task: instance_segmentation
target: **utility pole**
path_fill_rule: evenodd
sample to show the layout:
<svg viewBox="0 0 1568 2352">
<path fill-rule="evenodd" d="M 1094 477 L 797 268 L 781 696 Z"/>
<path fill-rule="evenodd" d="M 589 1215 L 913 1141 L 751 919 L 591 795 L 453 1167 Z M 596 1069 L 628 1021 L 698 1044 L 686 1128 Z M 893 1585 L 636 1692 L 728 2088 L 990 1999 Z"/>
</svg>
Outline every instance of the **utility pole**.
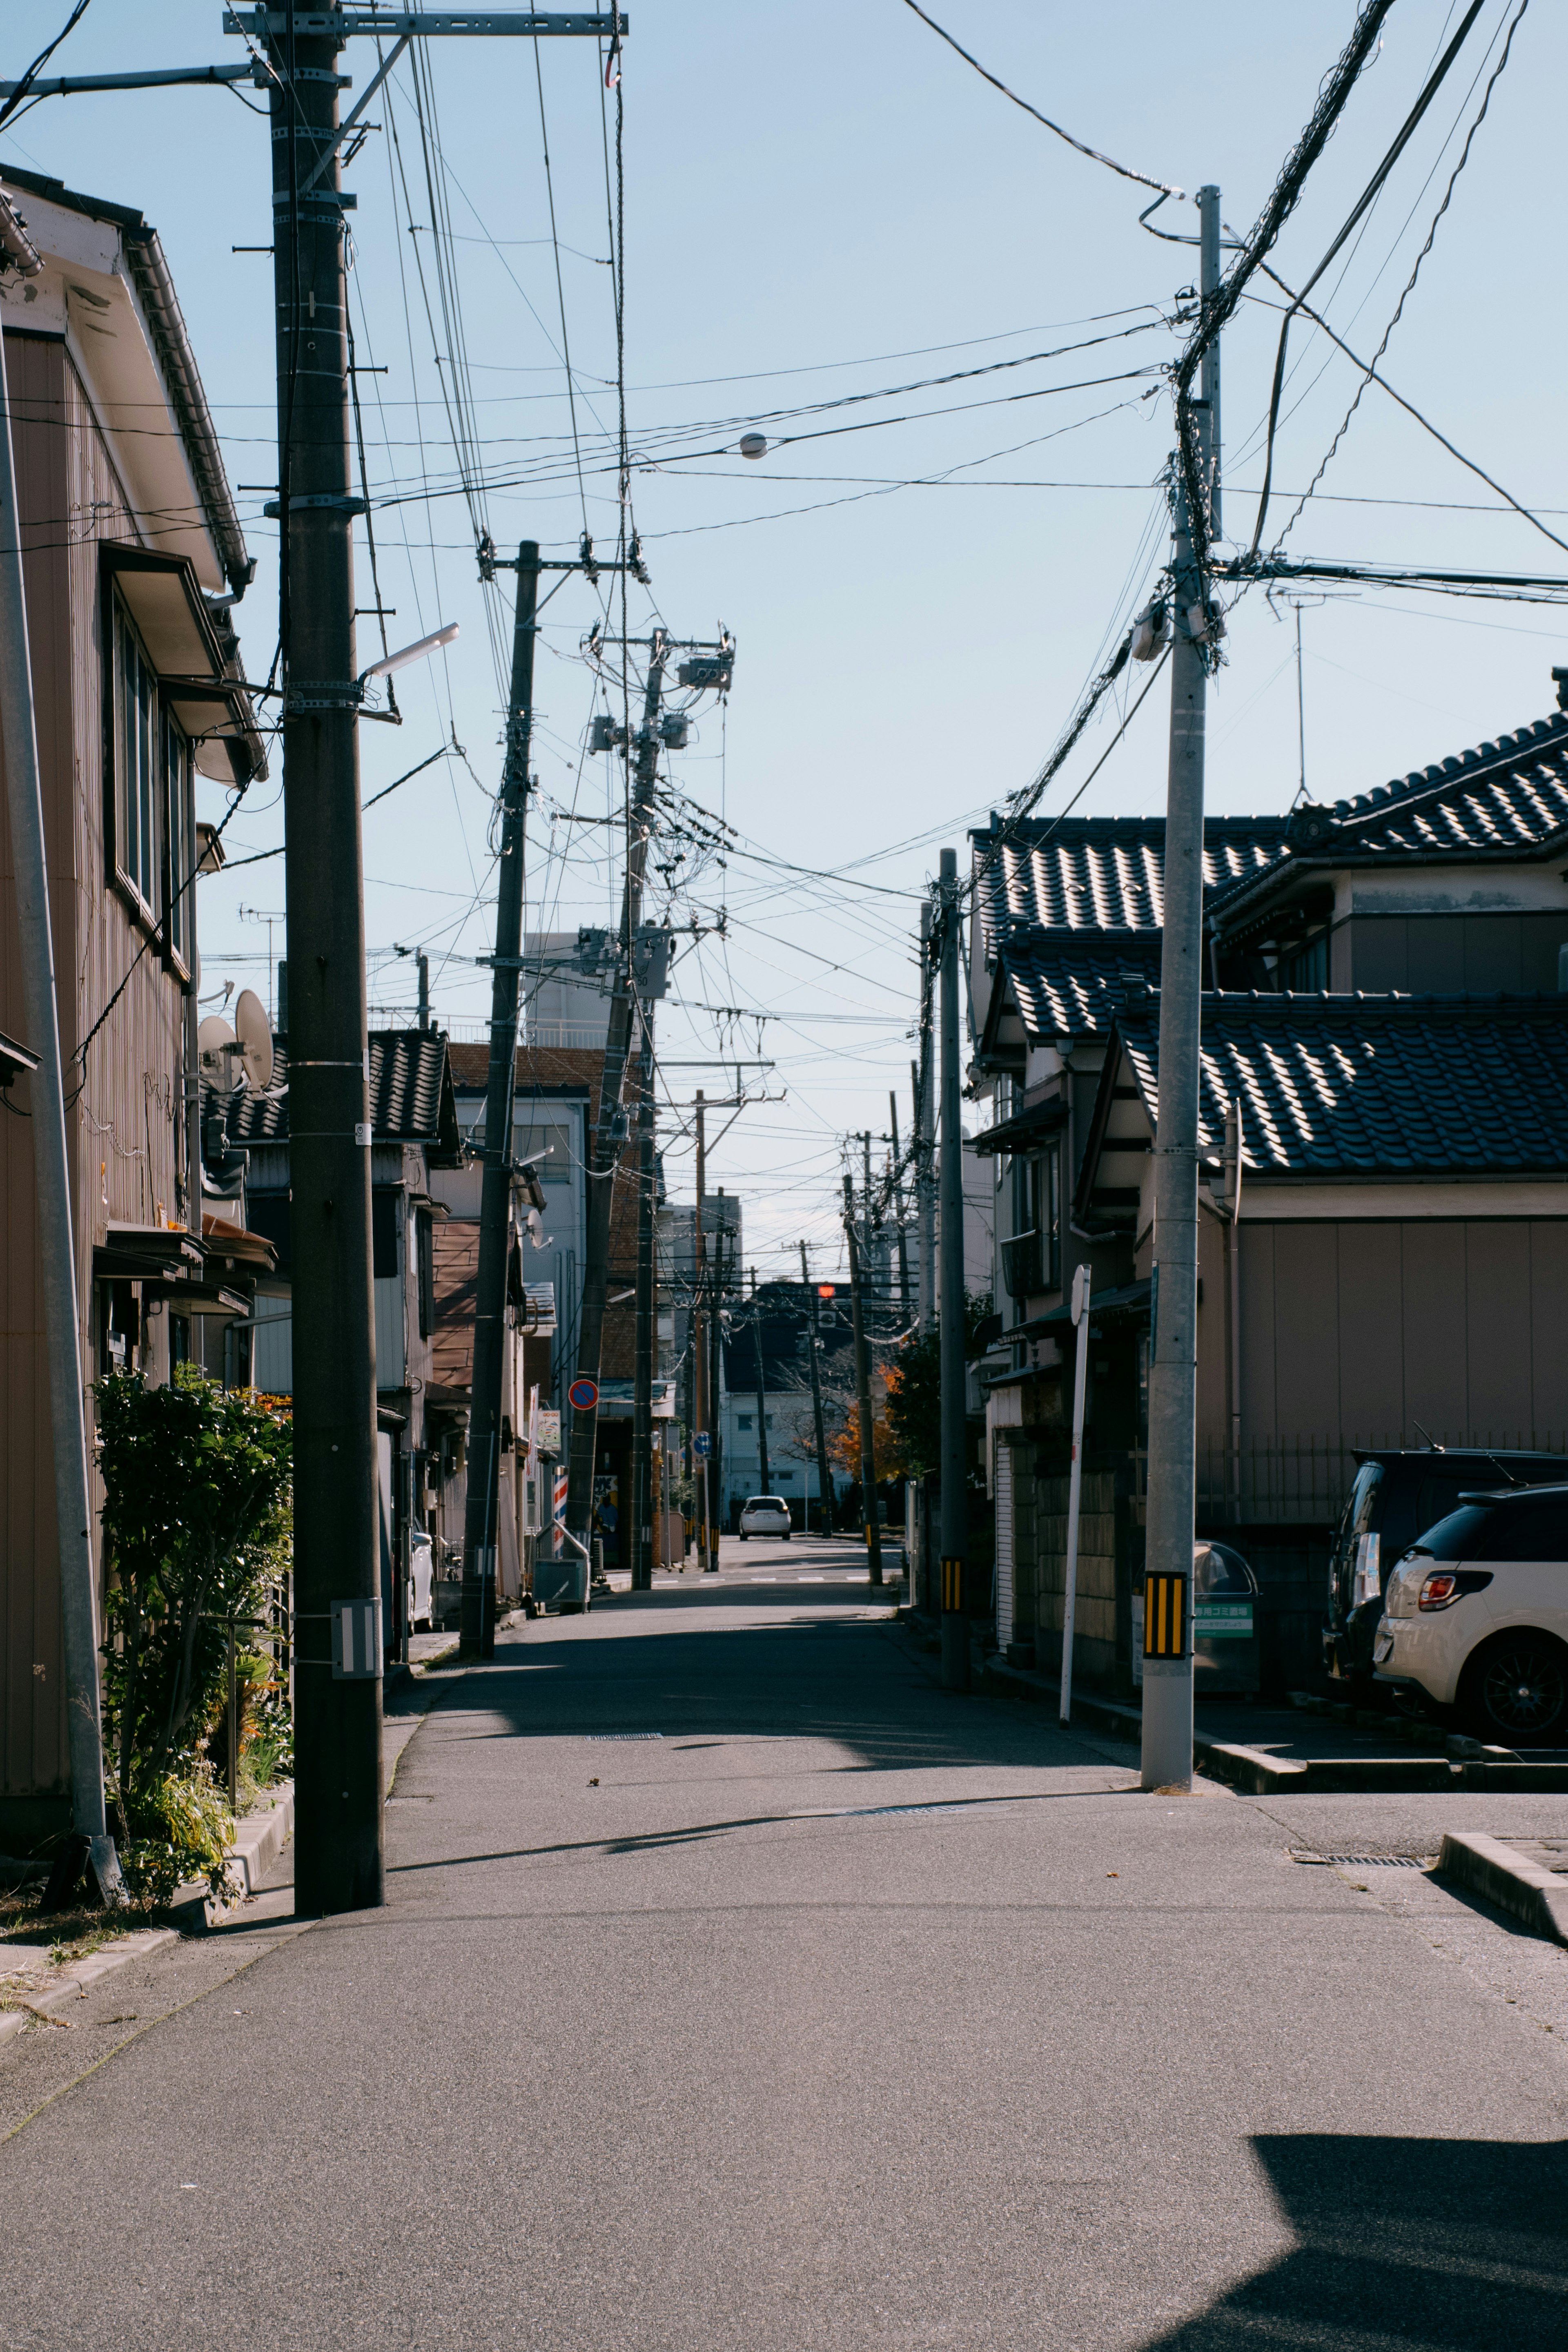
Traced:
<svg viewBox="0 0 1568 2352">
<path fill-rule="evenodd" d="M 610 1239 L 615 1177 L 624 1140 L 623 1088 L 631 1043 L 633 1002 L 632 952 L 640 920 L 659 748 L 655 726 L 670 645 L 664 630 L 656 628 L 650 641 L 642 725 L 636 738 L 632 788 L 628 813 L 628 842 L 617 968 L 601 1073 L 596 1126 L 588 1154 L 584 1277 L 577 1349 L 577 1374 L 598 1382 L 601 1360 L 602 1327 L 608 1291 Z M 568 1528 L 587 1542 L 592 1514 L 597 1433 L 597 1410 L 573 1412 L 569 1456 Z"/>
<path fill-rule="evenodd" d="M 44 813 L 25 593 L 22 544 L 3 337 L 0 331 L 0 702 L 16 908 L 16 938 L 29 1045 L 38 1057 L 28 1081 L 37 1256 L 42 1283 L 73 1829 L 86 1840 L 100 1900 L 121 1894 L 114 1845 L 108 1837 L 104 1792 L 97 1618 L 78 1313 L 57 999 L 50 914 Z M 7 257 L 24 277 L 37 276 L 43 263 L 11 215 Z M 190 1213 L 192 1231 L 201 1240 L 200 1189 Z"/>
<path fill-rule="evenodd" d="M 755 1273 L 753 1269 L 752 1325 L 757 1372 L 756 1405 L 758 1433 L 761 1492 L 768 1495 L 772 1491 L 767 1433 L 765 1374 L 760 1318 L 757 1307 Z"/>
<path fill-rule="evenodd" d="M 652 1591 L 653 1564 L 653 1429 L 652 1407 L 654 1329 L 654 1204 L 655 1168 L 652 1006 L 645 999 L 640 1005 L 641 1046 L 636 1093 L 638 1214 L 632 1474 L 632 1589 Z"/>
<path fill-rule="evenodd" d="M 339 33 L 297 32 L 293 1 L 282 11 L 257 11 L 274 69 L 271 109 L 277 380 L 287 951 L 289 969 L 290 1244 L 293 1258 L 297 1899 L 301 1913 L 336 1913 L 383 1902 L 382 1691 L 378 1640 L 373 1672 L 348 1677 L 333 1663 L 333 1618 L 342 1602 L 376 1605 L 379 1594 L 367 1020 L 351 519 L 362 509 L 350 482 L 344 209 L 339 170 Z"/>
<path fill-rule="evenodd" d="M 912 1302 L 904 1193 L 899 1170 L 899 1148 L 898 1118 L 895 1091 L 890 1090 L 890 1128 L 893 1157 L 890 1177 L 890 1184 L 894 1210 L 902 1318 L 905 1330 L 910 1327 Z"/>
<path fill-rule="evenodd" d="M 502 829 L 493 976 L 469 1431 L 461 1614 L 461 1647 L 467 1655 L 494 1655 L 494 1615 L 506 1340 L 507 1266 L 511 1239 L 512 1138 L 525 876 L 526 841 L 539 559 L 538 543 L 527 540 L 518 549 L 510 693 L 501 798 Z"/>
<path fill-rule="evenodd" d="M 714 1519 L 710 1564 L 716 1572 L 720 1559 L 720 1543 L 725 1515 L 723 1480 L 723 1307 L 727 1279 L 726 1266 L 730 1241 L 724 1212 L 721 1208 L 715 1234 L 715 1276 L 712 1307 L 708 1331 L 711 1434 L 712 1501 Z M 716 1196 L 722 1202 L 725 1193 L 721 1186 Z"/>
<path fill-rule="evenodd" d="M 920 909 L 920 961 L 921 964 L 920 1047 L 918 1067 L 911 1066 L 916 1109 L 916 1201 L 919 1242 L 920 1329 L 926 1334 L 934 1328 L 936 1316 L 936 1195 L 935 1162 L 936 1090 L 933 1060 L 933 977 L 931 953 L 933 907 L 929 897 Z"/>
<path fill-rule="evenodd" d="M 1203 939 L 1203 857 L 1207 616 L 1195 541 L 1207 542 L 1209 518 L 1190 514 L 1178 467 L 1174 489 L 1173 606 L 1175 618 L 1164 893 L 1159 1047 L 1159 1112 L 1155 1146 L 1155 1225 L 1149 1382 L 1142 1784 L 1146 1789 L 1191 1784 L 1193 1732 L 1192 1592 L 1195 1512 L 1197 1258 L 1198 1239 L 1197 1136 Z M 1206 185 L 1199 190 L 1201 292 L 1206 299 L 1219 282 L 1219 191 Z M 1218 448 L 1209 430 L 1216 409 L 1199 405 L 1200 477 L 1218 512 Z M 1218 346 L 1212 343 L 1203 361 L 1202 395 L 1218 400 Z"/>
<path fill-rule="evenodd" d="M 698 656 L 680 667 L 680 683 L 727 693 L 733 670 L 735 645 L 727 635 L 718 646 L 672 638 L 661 625 L 648 641 L 648 662 L 642 722 L 627 751 L 634 755 L 627 823 L 627 855 L 617 966 L 601 1084 L 597 1121 L 589 1153 L 584 1277 L 578 1340 L 578 1373 L 598 1383 L 601 1357 L 603 1318 L 608 1292 L 610 1239 L 615 1180 L 626 1131 L 622 1097 L 631 1046 L 633 1002 L 641 1002 L 651 1024 L 651 1016 L 632 968 L 642 919 L 643 895 L 661 742 L 659 715 L 668 664 L 678 646 Z M 597 1409 L 573 1413 L 569 1456 L 568 1528 L 586 1541 L 591 1516 L 597 1435 Z M 642 577 L 640 558 L 632 567 Z"/>
<path fill-rule="evenodd" d="M 696 1188 L 694 1234 L 694 1281 L 691 1341 L 694 1362 L 695 1390 L 694 1442 L 699 1434 L 709 1441 L 697 1457 L 700 1461 L 699 1568 L 705 1574 L 717 1566 L 712 1554 L 708 1451 L 711 1444 L 707 1395 L 706 1253 L 703 1222 L 706 1173 L 706 1108 L 704 1091 L 698 1088 L 695 1100 Z"/>
<path fill-rule="evenodd" d="M 939 1315 L 941 1442 L 941 1669 L 944 1687 L 963 1690 L 969 1681 L 969 1633 L 964 1591 L 967 1533 L 963 1193 L 959 1029 L 959 919 L 956 851 L 941 851 L 939 892 L 941 966 L 940 1047 L 941 1094 Z"/>
<path fill-rule="evenodd" d="M 880 1531 L 874 1465 L 874 1437 L 870 1381 L 870 1363 L 864 1327 L 862 1257 L 856 1233 L 852 1181 L 847 1173 L 843 1179 L 845 1231 L 848 1244 L 857 1391 L 862 1498 L 870 1583 L 875 1587 L 883 1584 Z"/>
<path fill-rule="evenodd" d="M 833 1530 L 832 1486 L 828 1454 L 821 1383 L 820 1357 L 821 1353 L 819 1298 L 809 1274 L 806 1243 L 800 1243 L 802 1279 L 810 1299 L 810 1327 L 809 1340 L 815 1444 L 818 1466 L 821 1533 L 830 1536 Z"/>
</svg>

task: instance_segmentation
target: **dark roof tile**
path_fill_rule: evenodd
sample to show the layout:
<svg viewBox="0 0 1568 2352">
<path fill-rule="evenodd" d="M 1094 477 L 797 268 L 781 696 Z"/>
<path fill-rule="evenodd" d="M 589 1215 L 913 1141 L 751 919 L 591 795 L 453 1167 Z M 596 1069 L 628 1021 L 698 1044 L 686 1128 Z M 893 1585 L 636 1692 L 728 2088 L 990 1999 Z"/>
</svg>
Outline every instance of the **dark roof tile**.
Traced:
<svg viewBox="0 0 1568 2352">
<path fill-rule="evenodd" d="M 1242 1098 L 1246 1168 L 1257 1176 L 1560 1175 L 1568 1162 L 1568 996 L 1425 997 L 1227 993 L 1204 998 L 1199 1148 L 1212 1155 L 1222 1145 L 1227 1101 Z M 1151 990 L 1118 1008 L 1115 1024 L 1151 1114 L 1157 1114 L 1159 995 Z"/>
</svg>

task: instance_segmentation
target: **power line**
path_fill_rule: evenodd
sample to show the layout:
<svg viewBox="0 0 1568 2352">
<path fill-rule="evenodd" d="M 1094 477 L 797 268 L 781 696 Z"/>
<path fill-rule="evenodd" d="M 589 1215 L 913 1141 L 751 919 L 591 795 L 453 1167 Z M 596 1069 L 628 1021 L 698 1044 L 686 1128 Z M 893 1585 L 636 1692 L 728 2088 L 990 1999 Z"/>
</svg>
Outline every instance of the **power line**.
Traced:
<svg viewBox="0 0 1568 2352">
<path fill-rule="evenodd" d="M 975 69 L 993 88 L 1082 154 L 1099 163 L 1123 177 L 1167 196 L 1182 197 L 1185 192 L 1123 164 L 1084 142 L 1043 114 L 991 73 L 918 5 L 918 0 L 905 0 L 913 12 Z"/>
</svg>

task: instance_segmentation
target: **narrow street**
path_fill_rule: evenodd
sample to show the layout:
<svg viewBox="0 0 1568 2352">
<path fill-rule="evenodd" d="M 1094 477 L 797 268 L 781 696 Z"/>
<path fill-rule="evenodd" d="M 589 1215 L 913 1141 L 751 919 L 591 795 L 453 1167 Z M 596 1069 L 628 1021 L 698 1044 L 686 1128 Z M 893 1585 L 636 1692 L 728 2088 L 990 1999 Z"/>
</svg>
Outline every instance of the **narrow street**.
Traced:
<svg viewBox="0 0 1568 2352">
<path fill-rule="evenodd" d="M 726 1542 L 723 1570 L 503 1633 L 493 1666 L 429 1676 L 434 1703 L 399 1758 L 388 1814 L 389 1907 L 295 1929 L 286 1877 L 220 1936 L 108 1981 L 70 2033 L 29 2032 L 0 2052 L 1 2129 L 44 2104 L 0 2151 L 5 2347 L 558 2347 L 559 2352 L 864 2347 L 1561 2346 L 1568 2295 L 1568 1964 L 1408 1866 L 1302 1867 L 1290 1852 L 1434 1851 L 1444 1826 L 1527 1831 L 1554 1801 L 1515 1797 L 1247 1800 L 1202 1783 L 1186 1799 L 1138 1794 L 1132 1752 L 988 1699 L 952 1696 L 864 1580 L 859 1548 L 796 1539 L 788 1548 Z"/>
</svg>

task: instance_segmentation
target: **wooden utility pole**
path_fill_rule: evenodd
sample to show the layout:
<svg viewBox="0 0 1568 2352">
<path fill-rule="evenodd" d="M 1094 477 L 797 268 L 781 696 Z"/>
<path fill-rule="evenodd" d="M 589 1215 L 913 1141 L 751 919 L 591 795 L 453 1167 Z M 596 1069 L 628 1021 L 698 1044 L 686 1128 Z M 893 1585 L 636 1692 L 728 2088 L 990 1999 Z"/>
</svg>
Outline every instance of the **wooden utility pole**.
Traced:
<svg viewBox="0 0 1568 2352">
<path fill-rule="evenodd" d="M 862 1517 L 867 1551 L 869 1581 L 875 1587 L 883 1583 L 880 1530 L 874 1465 L 874 1433 L 871 1390 L 869 1352 L 864 1328 L 862 1257 L 855 1227 L 853 1191 L 852 1179 L 844 1175 L 844 1223 L 849 1252 L 853 1334 L 857 1390 Z"/>
</svg>

